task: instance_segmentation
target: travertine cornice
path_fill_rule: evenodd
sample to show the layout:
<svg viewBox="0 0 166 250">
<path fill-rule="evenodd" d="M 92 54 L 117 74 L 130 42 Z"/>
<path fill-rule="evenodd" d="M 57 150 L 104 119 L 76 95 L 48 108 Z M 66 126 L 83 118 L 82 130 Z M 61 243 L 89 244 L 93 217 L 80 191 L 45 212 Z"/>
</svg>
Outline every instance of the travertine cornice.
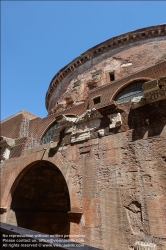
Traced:
<svg viewBox="0 0 166 250">
<path fill-rule="evenodd" d="M 152 26 L 140 29 L 120 35 L 109 39 L 91 48 L 83 53 L 78 57 L 64 67 L 60 70 L 57 73 L 53 78 L 50 83 L 45 99 L 46 107 L 48 109 L 50 98 L 53 91 L 57 85 L 58 84 L 70 73 L 76 68 L 95 57 L 96 57 L 101 54 L 118 47 L 129 44 L 136 41 L 146 40 L 150 38 L 154 38 L 164 36 L 166 36 L 166 24 L 162 24 L 160 25 Z"/>
</svg>

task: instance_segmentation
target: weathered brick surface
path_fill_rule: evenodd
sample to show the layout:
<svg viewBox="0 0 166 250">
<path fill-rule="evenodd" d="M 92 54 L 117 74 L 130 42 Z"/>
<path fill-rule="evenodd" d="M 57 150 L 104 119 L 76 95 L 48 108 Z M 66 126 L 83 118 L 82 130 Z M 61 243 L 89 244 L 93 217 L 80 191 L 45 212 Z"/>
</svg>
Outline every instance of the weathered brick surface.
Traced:
<svg viewBox="0 0 166 250">
<path fill-rule="evenodd" d="M 98 71 L 102 71 L 101 75 L 101 79 L 97 83 L 98 87 L 110 82 L 108 72 L 115 72 L 115 79 L 119 79 L 123 77 L 127 76 L 152 65 L 161 60 L 165 58 L 165 44 L 166 40 L 165 25 L 164 25 L 159 28 L 149 27 L 141 31 L 140 30 L 133 32 L 135 34 L 129 33 L 125 34 L 119 37 L 112 38 L 112 41 L 108 40 L 101 44 L 94 47 L 82 54 L 81 58 L 77 58 L 72 62 L 57 73 L 52 80 L 46 95 L 46 106 L 49 112 L 54 108 L 57 102 L 61 102 L 65 100 L 64 97 L 70 94 L 74 102 L 80 101 L 86 97 L 86 93 L 84 94 L 87 90 L 87 82 L 91 79 L 93 74 Z M 74 83 L 79 81 L 80 81 L 79 85 L 76 88 Z M 157 28 L 163 31 L 158 33 Z M 141 35 L 144 33 L 144 36 Z"/>
<path fill-rule="evenodd" d="M 1 206 L 8 209 L 2 215 L 2 221 L 20 225 L 36 230 L 54 234 L 67 233 L 71 235 L 71 239 L 74 240 L 74 235 L 83 235 L 86 244 L 105 250 L 132 250 L 137 239 L 145 241 L 150 237 L 154 239 L 161 237 L 161 241 L 157 243 L 157 250 L 166 250 L 166 99 L 147 104 L 136 109 L 131 109 L 131 101 L 116 105 L 112 100 L 119 90 L 135 79 L 147 79 L 159 78 L 166 75 L 166 63 L 164 55 L 166 47 L 165 36 L 153 40 L 148 37 L 147 45 L 144 39 L 141 43 L 137 41 L 130 49 L 126 47 L 120 51 L 114 51 L 118 56 L 107 53 L 93 59 L 92 71 L 83 67 L 79 73 L 85 80 L 93 71 L 102 67 L 110 66 L 116 70 L 117 80 L 109 84 L 108 83 L 103 71 L 102 75 L 105 79 L 99 87 L 89 92 L 84 103 L 80 103 L 58 111 L 42 119 L 37 117 L 30 120 L 28 136 L 20 137 L 21 122 L 22 116 L 14 116 L 15 127 L 11 119 L 6 121 L 5 135 L 8 136 L 9 126 L 13 125 L 10 136 L 17 136 L 16 145 L 12 150 L 10 159 L 3 162 L 1 169 L 2 178 Z M 53 141 L 59 143 L 50 154 L 50 143 L 40 146 L 38 142 L 59 114 L 70 114 L 81 115 L 87 110 L 95 107 L 102 116 L 99 129 L 104 129 L 104 135 L 100 137 L 96 128 L 92 133 L 90 138 L 82 141 L 70 143 L 70 134 L 60 134 L 61 126 L 56 129 Z M 119 112 L 121 113 L 122 125 L 114 129 L 109 129 L 108 115 Z M 94 105 L 91 99 L 98 95 L 102 96 L 100 104 Z M 130 63 L 129 58 L 132 62 L 132 66 L 120 67 L 124 64 Z M 74 75 L 69 79 L 72 85 L 74 81 Z M 83 83 L 80 88 L 85 91 Z M 69 80 L 65 85 L 70 87 Z M 29 150 L 25 145 L 30 145 Z M 69 195 L 70 201 L 66 200 Z M 157 49 L 154 54 L 155 45 Z M 78 73 L 78 68 L 74 73 Z M 62 95 L 64 93 L 62 85 Z M 57 100 L 53 98 L 53 102 Z"/>
<path fill-rule="evenodd" d="M 72 219 L 71 224 L 71 228 L 72 232 L 83 232 L 86 236 L 86 242 L 95 246 L 105 249 L 114 248 L 118 245 L 122 249 L 127 249 L 127 245 L 134 245 L 135 236 L 132 234 L 138 235 L 141 231 L 148 235 L 150 234 L 156 236 L 161 235 L 165 237 L 165 205 L 165 181 L 166 177 L 165 166 L 166 153 L 165 149 L 166 143 L 164 137 L 160 136 L 133 141 L 132 138 L 132 130 L 112 135 L 99 139 L 95 139 L 90 142 L 83 143 L 80 145 L 68 146 L 61 151 L 53 158 L 49 159 L 48 152 L 45 153 L 44 160 L 51 161 L 60 168 L 67 182 L 69 190 L 71 202 L 71 211 L 75 212 L 82 211 L 84 216 L 81 223 Z M 10 205 L 10 197 L 9 192 L 15 182 L 16 178 L 22 170 L 31 163 L 41 159 L 43 155 L 43 149 L 37 153 L 33 153 L 27 156 L 13 159 L 6 161 L 2 171 L 4 178 L 2 182 L 2 202 L 3 206 Z M 95 240 L 98 234 L 100 237 Z M 69 153 L 73 151 L 73 156 Z"/>
<path fill-rule="evenodd" d="M 91 91 L 88 97 L 89 103 L 89 107 L 91 108 L 95 107 L 99 107 L 105 104 L 110 102 L 123 87 L 135 80 L 142 79 L 142 80 L 155 79 L 161 76 L 166 74 L 166 61 L 163 61 L 155 65 L 149 67 L 134 74 L 129 75 L 123 78 L 113 82 L 111 84 L 105 85 L 95 90 Z M 94 97 L 99 95 L 100 97 L 101 95 L 101 103 L 96 105 L 94 105 L 93 100 Z"/>
</svg>

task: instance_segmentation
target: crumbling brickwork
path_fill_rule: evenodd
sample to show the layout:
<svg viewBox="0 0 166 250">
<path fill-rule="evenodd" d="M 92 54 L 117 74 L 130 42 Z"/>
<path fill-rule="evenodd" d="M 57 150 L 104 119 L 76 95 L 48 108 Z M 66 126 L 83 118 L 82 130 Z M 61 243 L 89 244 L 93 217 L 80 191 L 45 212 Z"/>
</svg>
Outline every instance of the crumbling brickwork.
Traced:
<svg viewBox="0 0 166 250">
<path fill-rule="evenodd" d="M 84 242 L 88 245 L 105 250 L 122 250 L 147 249 L 166 250 L 166 244 L 166 32 L 166 24 L 131 32 L 109 40 L 91 49 L 84 53 L 57 73 L 51 82 L 46 97 L 46 106 L 48 110 L 48 116 L 42 119 L 34 116 L 19 114 L 2 122 L 3 131 L 1 145 L 9 137 L 15 139 L 15 144 L 10 150 L 10 157 L 1 163 L 2 185 L 1 210 L 3 222 L 16 225 L 50 234 L 69 234 L 72 241 L 75 235 L 83 235 Z M 118 102 L 117 95 L 124 96 L 133 96 L 126 101 Z M 142 83 L 140 96 L 136 95 L 138 91 L 133 83 Z M 126 86 L 130 87 L 128 92 L 122 91 Z M 48 143 L 42 144 L 44 135 Z M 13 126 L 10 132 L 8 126 Z M 50 130 L 54 126 L 55 130 Z"/>
</svg>

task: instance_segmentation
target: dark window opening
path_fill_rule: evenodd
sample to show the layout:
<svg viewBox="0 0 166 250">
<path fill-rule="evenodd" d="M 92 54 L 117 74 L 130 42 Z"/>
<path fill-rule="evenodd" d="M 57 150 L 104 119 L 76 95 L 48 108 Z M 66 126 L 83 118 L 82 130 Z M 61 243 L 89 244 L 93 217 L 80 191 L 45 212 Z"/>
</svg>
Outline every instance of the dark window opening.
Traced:
<svg viewBox="0 0 166 250">
<path fill-rule="evenodd" d="M 93 99 L 94 105 L 95 105 L 101 102 L 100 96 L 98 97 L 97 97 Z"/>
<path fill-rule="evenodd" d="M 109 72 L 110 80 L 110 81 L 114 81 L 115 80 L 115 76 L 114 72 L 110 73 Z"/>
</svg>

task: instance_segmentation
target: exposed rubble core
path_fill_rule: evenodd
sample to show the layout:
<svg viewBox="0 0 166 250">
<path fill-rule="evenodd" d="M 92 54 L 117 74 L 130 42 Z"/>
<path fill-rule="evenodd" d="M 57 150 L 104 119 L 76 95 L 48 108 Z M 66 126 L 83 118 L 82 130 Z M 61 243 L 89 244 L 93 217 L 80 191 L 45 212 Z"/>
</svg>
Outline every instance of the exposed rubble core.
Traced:
<svg viewBox="0 0 166 250">
<path fill-rule="evenodd" d="M 3 177 L 1 187 L 1 220 L 6 223 L 20 226 L 48 234 L 67 234 L 72 241 L 75 235 L 82 235 L 85 244 L 104 250 L 166 250 L 166 244 L 166 24 L 163 24 L 130 32 L 108 40 L 86 51 L 58 72 L 52 80 L 46 94 L 46 107 L 49 115 L 42 119 L 23 110 L 1 122 L 1 173 Z"/>
</svg>

